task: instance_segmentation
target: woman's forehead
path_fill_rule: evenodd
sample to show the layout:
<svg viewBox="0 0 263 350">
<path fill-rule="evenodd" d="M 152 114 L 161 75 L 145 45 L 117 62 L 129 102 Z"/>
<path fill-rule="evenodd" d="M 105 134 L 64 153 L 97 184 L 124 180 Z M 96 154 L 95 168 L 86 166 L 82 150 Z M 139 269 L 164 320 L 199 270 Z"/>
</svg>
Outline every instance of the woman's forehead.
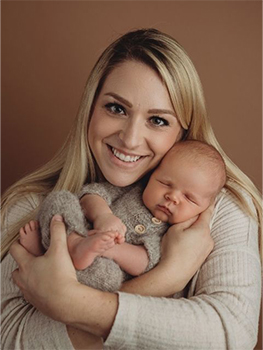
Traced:
<svg viewBox="0 0 263 350">
<path fill-rule="evenodd" d="M 166 108 L 173 109 L 168 91 L 165 85 L 156 72 L 150 67 L 142 62 L 134 61 L 125 61 L 112 70 L 106 79 L 101 91 L 101 95 L 112 93 L 115 93 L 127 100 L 132 104 L 138 101 L 145 104 L 150 103 L 152 108 L 154 103 L 154 108 Z"/>
</svg>

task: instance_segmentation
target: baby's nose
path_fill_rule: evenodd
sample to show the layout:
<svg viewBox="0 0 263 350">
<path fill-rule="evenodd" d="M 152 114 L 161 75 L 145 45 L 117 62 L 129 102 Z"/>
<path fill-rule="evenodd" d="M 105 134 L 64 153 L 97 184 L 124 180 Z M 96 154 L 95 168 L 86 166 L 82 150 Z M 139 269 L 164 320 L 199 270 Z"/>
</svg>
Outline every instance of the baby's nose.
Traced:
<svg viewBox="0 0 263 350">
<path fill-rule="evenodd" d="M 169 201 L 171 201 L 175 204 L 178 204 L 179 203 L 179 199 L 175 192 L 171 192 L 173 193 L 169 193 L 165 195 L 165 199 Z"/>
</svg>

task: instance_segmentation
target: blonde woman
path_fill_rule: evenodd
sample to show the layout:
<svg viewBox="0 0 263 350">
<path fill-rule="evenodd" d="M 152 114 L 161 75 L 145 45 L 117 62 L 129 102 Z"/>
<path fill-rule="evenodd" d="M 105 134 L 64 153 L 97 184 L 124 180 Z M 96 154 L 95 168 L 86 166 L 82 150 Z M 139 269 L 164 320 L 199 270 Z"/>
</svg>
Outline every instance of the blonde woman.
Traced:
<svg viewBox="0 0 263 350">
<path fill-rule="evenodd" d="M 261 215 L 261 201 L 259 193 L 253 184 L 227 157 L 217 142 L 208 120 L 200 81 L 192 63 L 182 47 L 172 38 L 154 29 L 148 29 L 127 33 L 107 48 L 98 61 L 90 75 L 75 124 L 63 148 L 50 162 L 37 171 L 12 186 L 3 197 L 3 220 L 2 303 L 2 340 L 4 349 L 89 349 L 102 348 L 100 337 L 104 340 L 105 349 L 253 349 L 257 339 L 260 298 L 260 264 L 258 244 Z M 51 245 L 45 256 L 35 257 L 30 254 L 16 241 L 20 227 L 35 217 L 39 203 L 51 191 L 65 189 L 78 194 L 83 184 L 104 179 L 116 186 L 124 187 L 144 178 L 155 168 L 163 157 L 176 141 L 190 138 L 204 141 L 216 147 L 224 158 L 227 169 L 227 181 L 225 189 L 216 204 L 212 216 L 211 208 L 205 211 L 193 225 L 189 222 L 171 226 L 162 242 L 162 258 L 158 266 L 149 272 L 126 283 L 118 294 L 102 292 L 78 283 L 73 265 L 68 253 L 64 223 L 59 216 L 55 216 L 51 224 Z M 175 274 L 173 267 L 179 264 L 182 268 L 182 275 Z M 158 285 L 167 290 L 165 294 L 158 292 Z M 11 255 L 7 254 L 12 242 Z M 15 283 L 10 278 L 12 271 Z"/>
</svg>

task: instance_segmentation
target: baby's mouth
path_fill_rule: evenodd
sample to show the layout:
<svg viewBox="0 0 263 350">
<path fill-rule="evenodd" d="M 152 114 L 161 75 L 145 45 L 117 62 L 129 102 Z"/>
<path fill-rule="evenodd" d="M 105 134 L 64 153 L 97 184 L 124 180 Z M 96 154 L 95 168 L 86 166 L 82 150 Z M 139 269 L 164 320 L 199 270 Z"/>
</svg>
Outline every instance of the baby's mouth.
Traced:
<svg viewBox="0 0 263 350">
<path fill-rule="evenodd" d="M 163 211 L 165 214 L 169 216 L 173 214 L 171 212 L 166 206 L 160 205 L 158 205 L 159 210 Z"/>
<path fill-rule="evenodd" d="M 133 155 L 128 155 L 121 152 L 113 147 L 109 146 L 111 150 L 115 157 L 124 162 L 131 163 L 133 162 L 137 162 L 143 156 Z"/>
</svg>

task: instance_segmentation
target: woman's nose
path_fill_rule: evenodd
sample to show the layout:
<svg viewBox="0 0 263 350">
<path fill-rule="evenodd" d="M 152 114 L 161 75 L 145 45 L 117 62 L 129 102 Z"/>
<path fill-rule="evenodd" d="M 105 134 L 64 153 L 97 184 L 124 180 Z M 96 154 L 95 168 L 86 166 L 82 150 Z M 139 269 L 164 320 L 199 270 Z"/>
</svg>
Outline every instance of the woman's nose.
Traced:
<svg viewBox="0 0 263 350">
<path fill-rule="evenodd" d="M 137 121 L 133 120 L 128 120 L 122 129 L 119 134 L 119 137 L 122 142 L 124 147 L 128 149 L 135 149 L 143 143 L 144 137 L 144 131 L 141 124 Z"/>
</svg>

